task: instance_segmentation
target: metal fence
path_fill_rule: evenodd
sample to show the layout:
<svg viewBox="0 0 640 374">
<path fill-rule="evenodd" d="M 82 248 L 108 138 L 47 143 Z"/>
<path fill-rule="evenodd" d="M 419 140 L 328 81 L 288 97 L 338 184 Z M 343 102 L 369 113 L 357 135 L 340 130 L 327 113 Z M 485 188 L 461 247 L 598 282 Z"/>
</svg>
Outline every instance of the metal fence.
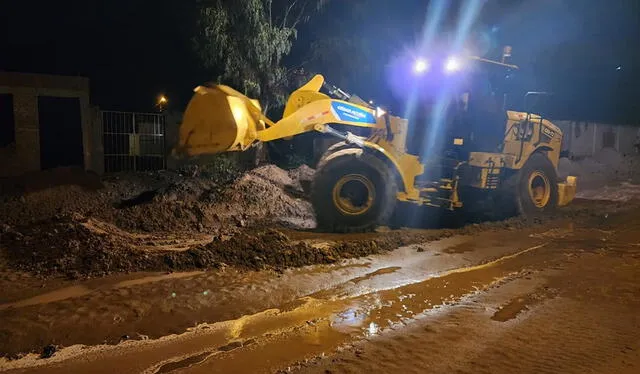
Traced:
<svg viewBox="0 0 640 374">
<path fill-rule="evenodd" d="M 122 112 L 112 111 L 102 111 L 101 116 L 103 128 L 103 136 L 105 160 L 105 172 L 162 170 L 166 168 L 165 145 L 165 116 L 161 114 L 151 113 Z"/>
</svg>

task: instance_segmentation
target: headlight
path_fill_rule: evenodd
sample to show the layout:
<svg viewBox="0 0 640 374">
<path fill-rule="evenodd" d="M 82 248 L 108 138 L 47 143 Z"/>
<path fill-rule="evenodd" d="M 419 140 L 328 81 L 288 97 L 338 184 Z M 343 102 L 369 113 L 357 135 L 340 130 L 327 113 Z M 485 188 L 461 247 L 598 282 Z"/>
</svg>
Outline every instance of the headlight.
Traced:
<svg viewBox="0 0 640 374">
<path fill-rule="evenodd" d="M 378 118 L 386 114 L 386 111 L 379 107 L 376 107 L 375 114 L 377 118 Z"/>
<path fill-rule="evenodd" d="M 453 73 L 459 71 L 462 67 L 462 65 L 459 59 L 455 57 L 449 57 L 445 62 L 444 67 L 444 71 L 447 73 Z"/>
<path fill-rule="evenodd" d="M 428 60 L 421 58 L 415 61 L 413 69 L 416 74 L 421 74 L 425 72 L 429 69 L 429 64 Z"/>
</svg>

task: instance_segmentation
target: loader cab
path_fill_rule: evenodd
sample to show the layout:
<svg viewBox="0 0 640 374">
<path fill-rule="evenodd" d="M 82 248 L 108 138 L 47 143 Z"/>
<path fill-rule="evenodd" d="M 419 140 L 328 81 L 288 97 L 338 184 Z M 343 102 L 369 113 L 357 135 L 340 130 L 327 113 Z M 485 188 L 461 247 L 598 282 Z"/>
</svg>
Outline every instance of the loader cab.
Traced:
<svg viewBox="0 0 640 374">
<path fill-rule="evenodd" d="M 507 110 L 512 89 L 513 72 L 511 68 L 499 65 L 495 65 L 491 62 L 478 62 L 474 70 L 470 73 L 469 80 L 462 95 L 465 99 L 463 123 L 461 123 L 463 135 L 468 138 L 468 146 L 464 151 L 489 152 L 499 152 L 506 128 L 507 118 Z"/>
<path fill-rule="evenodd" d="M 412 134 L 407 145 L 409 153 L 420 154 L 425 158 L 442 157 L 460 160 L 466 160 L 470 152 L 498 152 L 504 137 L 507 120 L 506 108 L 509 104 L 509 97 L 513 90 L 513 71 L 518 67 L 489 60 L 472 58 L 465 62 L 464 71 L 449 81 L 443 80 L 441 85 L 434 90 L 423 90 L 419 103 L 412 119 L 410 133 Z"/>
<path fill-rule="evenodd" d="M 459 111 L 456 115 L 452 132 L 446 141 L 448 145 L 447 151 L 460 160 L 466 160 L 470 152 L 501 152 L 508 119 L 507 110 L 512 104 L 512 98 L 515 93 L 515 74 L 516 66 L 490 60 L 480 59 L 474 59 L 470 65 L 464 81 L 454 95 L 456 100 L 462 104 L 456 106 Z"/>
</svg>

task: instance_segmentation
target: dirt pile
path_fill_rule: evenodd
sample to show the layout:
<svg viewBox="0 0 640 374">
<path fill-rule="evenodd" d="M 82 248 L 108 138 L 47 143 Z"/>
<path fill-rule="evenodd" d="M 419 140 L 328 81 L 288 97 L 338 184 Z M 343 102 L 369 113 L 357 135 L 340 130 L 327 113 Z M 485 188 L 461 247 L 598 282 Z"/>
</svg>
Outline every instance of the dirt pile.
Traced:
<svg viewBox="0 0 640 374">
<path fill-rule="evenodd" d="M 105 179 L 103 189 L 91 190 L 78 186 L 57 186 L 18 196 L 6 197 L 0 204 L 0 255 L 13 268 L 41 275 L 98 276 L 111 273 L 147 270 L 172 271 L 218 267 L 224 264 L 246 269 L 277 269 L 321 263 L 331 263 L 343 258 L 361 257 L 416 243 L 431 241 L 458 234 L 472 234 L 485 230 L 518 230 L 539 222 L 529 222 L 521 218 L 463 226 L 456 229 L 422 230 L 403 230 L 355 235 L 338 235 L 287 231 L 287 225 L 296 229 L 314 226 L 312 207 L 304 197 L 308 192 L 303 185 L 313 177 L 313 170 L 306 167 L 285 171 L 270 164 L 241 174 L 208 174 L 200 170 L 122 175 Z M 614 202 L 596 209 L 594 204 L 584 207 L 575 203 L 558 213 L 543 220 L 544 224 L 559 218 L 586 219 L 597 218 L 616 208 Z M 306 234 L 321 241 L 307 239 Z"/>
<path fill-rule="evenodd" d="M 314 226 L 314 218 L 311 205 L 302 198 L 304 194 L 298 181 L 290 178 L 286 171 L 272 165 L 266 165 L 243 174 L 233 181 L 198 178 L 181 179 L 157 190 L 146 191 L 133 198 L 122 201 L 115 213 L 114 221 L 121 228 L 150 232 L 161 231 L 192 230 L 206 232 L 234 231 L 238 228 L 275 222 L 309 228 Z"/>
<path fill-rule="evenodd" d="M 4 257 L 15 269 L 27 271 L 40 275 L 63 274 L 72 278 L 82 275 L 102 275 L 117 271 L 126 271 L 137 268 L 148 268 L 150 264 L 145 264 L 145 255 L 140 251 L 134 250 L 132 246 L 107 233 L 94 230 L 87 225 L 87 219 L 83 216 L 75 214 L 55 216 L 55 220 L 24 226 L 19 229 L 7 228 L 1 236 L 3 246 L 6 250 Z"/>
<path fill-rule="evenodd" d="M 595 154 L 593 157 L 588 157 L 577 159 L 561 158 L 559 162 L 558 169 L 560 178 L 570 175 L 579 177 L 579 188 L 584 187 L 591 188 L 601 186 L 613 182 L 628 181 L 634 183 L 640 183 L 640 157 L 634 154 L 624 155 L 612 149 L 603 149 Z"/>
<path fill-rule="evenodd" d="M 43 190 L 5 198 L 0 203 L 0 223 L 16 226 L 29 225 L 51 220 L 60 215 L 76 213 L 86 216 L 96 215 L 106 220 L 110 220 L 113 216 L 110 200 L 101 190 L 95 191 L 88 190 L 76 185 L 65 185 L 48 188 Z"/>
<path fill-rule="evenodd" d="M 312 227 L 314 222 L 310 204 L 302 199 L 305 194 L 300 180 L 294 174 L 308 175 L 314 171 L 308 169 L 293 170 L 292 178 L 289 173 L 272 165 L 266 165 L 244 173 L 231 169 L 214 170 L 192 169 L 175 172 L 163 172 L 122 174 L 105 178 L 100 189 L 91 189 L 75 184 L 57 185 L 20 194 L 5 194 L 0 196 L 0 223 L 15 226 L 29 225 L 51 220 L 60 215 L 77 214 L 114 223 L 123 229 L 146 232 L 187 231 L 213 232 L 256 224 L 276 218 L 283 222 Z"/>
<path fill-rule="evenodd" d="M 10 190 L 5 190 L 0 196 L 0 222 L 12 225 L 26 225 L 53 219 L 56 215 L 67 214 L 78 214 L 97 217 L 107 221 L 113 221 L 116 213 L 115 207 L 123 201 L 134 198 L 146 191 L 155 191 L 184 178 L 180 173 L 172 172 L 135 173 L 113 175 L 98 181 L 99 187 L 88 187 L 81 177 L 71 180 L 65 176 L 67 172 L 49 171 L 43 171 L 41 176 L 33 177 L 20 177 L 4 181 L 6 185 L 12 186 Z M 35 180 L 35 186 L 31 181 L 23 182 L 27 180 Z"/>
<path fill-rule="evenodd" d="M 408 230 L 360 234 L 349 236 L 342 236 L 340 240 L 307 240 L 290 235 L 278 230 L 267 230 L 257 233 L 242 232 L 225 241 L 214 241 L 206 245 L 189 250 L 189 256 L 173 255 L 177 263 L 185 258 L 194 259 L 193 267 L 199 267 L 224 264 L 252 270 L 261 270 L 265 269 L 282 270 L 286 268 L 318 264 L 327 264 L 334 263 L 342 259 L 357 258 L 377 254 L 396 249 L 401 246 L 440 239 L 459 233 L 454 230 L 434 230 L 430 231 Z M 178 267 L 184 267 L 189 264 L 182 262 Z"/>
<path fill-rule="evenodd" d="M 57 221 L 31 225 L 19 230 L 10 229 L 2 234 L 3 245 L 10 249 L 4 255 L 6 261 L 16 269 L 43 276 L 62 275 L 72 278 L 88 276 L 101 276 L 116 272 L 148 271 L 173 271 L 215 268 L 227 265 L 250 270 L 272 269 L 277 270 L 308 265 L 334 263 L 340 259 L 366 256 L 397 248 L 402 245 L 420 241 L 434 240 L 454 233 L 438 232 L 427 234 L 416 232 L 400 232 L 364 235 L 340 241 L 324 241 L 319 244 L 303 240 L 295 240 L 281 231 L 271 229 L 262 231 L 243 231 L 229 237 L 224 236 L 215 238 L 207 244 L 191 245 L 179 250 L 156 246 L 152 239 L 105 228 L 105 224 L 77 215 L 57 216 Z M 181 241 L 176 237 L 174 244 Z"/>
<path fill-rule="evenodd" d="M 22 194 L 5 194 L 0 201 L 0 247 L 6 260 L 15 268 L 43 275 L 64 274 L 69 276 L 94 275 L 141 270 L 173 270 L 209 267 L 228 260 L 230 264 L 248 268 L 256 268 L 244 255 L 233 261 L 223 253 L 226 246 L 235 243 L 236 254 L 245 248 L 267 239 L 263 245 L 282 246 L 256 232 L 257 228 L 283 224 L 297 228 L 315 226 L 311 204 L 302 198 L 305 194 L 297 175 L 311 175 L 312 169 L 298 169 L 288 172 L 272 165 L 266 165 L 244 173 L 226 170 L 212 172 L 200 169 L 166 172 L 122 174 L 105 178 L 101 189 L 90 189 L 76 184 L 56 185 Z M 198 235 L 193 232 L 206 233 L 209 242 L 213 237 L 221 247 L 211 247 L 204 251 L 192 240 L 176 239 L 173 247 L 181 243 L 184 248 L 171 248 L 171 238 L 183 232 L 183 238 L 192 238 Z M 254 231 L 239 236 L 232 242 L 222 244 L 224 239 L 243 231 Z M 160 240 L 154 239 L 154 233 L 160 236 Z"/>
</svg>

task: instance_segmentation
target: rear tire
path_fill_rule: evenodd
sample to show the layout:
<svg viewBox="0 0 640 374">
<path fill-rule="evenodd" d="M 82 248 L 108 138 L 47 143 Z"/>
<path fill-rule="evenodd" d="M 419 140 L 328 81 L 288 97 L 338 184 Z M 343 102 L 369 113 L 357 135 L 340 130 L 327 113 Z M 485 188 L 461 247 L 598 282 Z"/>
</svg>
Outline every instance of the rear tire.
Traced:
<svg viewBox="0 0 640 374">
<path fill-rule="evenodd" d="M 507 187 L 511 192 L 513 197 L 514 207 L 517 213 L 526 217 L 537 217 L 553 211 L 557 208 L 558 200 L 557 174 L 553 165 L 545 155 L 540 153 L 534 153 L 520 170 L 507 180 Z"/>
<path fill-rule="evenodd" d="M 315 211 L 318 227 L 324 230 L 335 232 L 358 232 L 371 231 L 379 225 L 386 224 L 393 213 L 396 201 L 397 185 L 393 174 L 387 165 L 381 160 L 359 148 L 347 148 L 325 155 L 318 165 L 312 187 L 312 203 Z"/>
</svg>

